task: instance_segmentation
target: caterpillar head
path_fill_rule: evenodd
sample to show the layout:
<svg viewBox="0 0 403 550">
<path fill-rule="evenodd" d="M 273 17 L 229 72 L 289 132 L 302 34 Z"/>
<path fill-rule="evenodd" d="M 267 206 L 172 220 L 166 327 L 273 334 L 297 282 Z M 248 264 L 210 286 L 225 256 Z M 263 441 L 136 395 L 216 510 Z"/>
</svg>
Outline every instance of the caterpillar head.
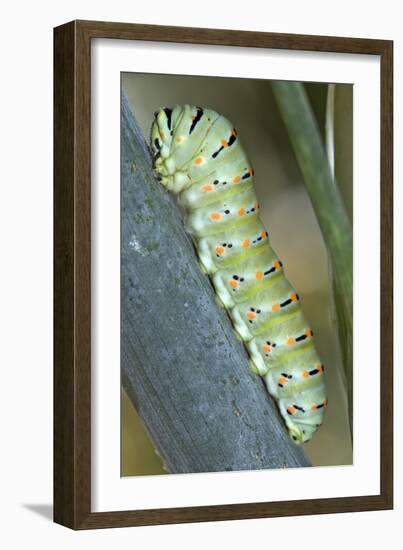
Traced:
<svg viewBox="0 0 403 550">
<path fill-rule="evenodd" d="M 287 422 L 288 431 L 290 436 L 294 443 L 300 445 L 308 442 L 312 437 L 314 433 L 315 433 L 319 426 L 315 424 L 313 425 L 305 423 L 293 422 Z"/>
<path fill-rule="evenodd" d="M 279 404 L 280 412 L 286 424 L 291 439 L 297 444 L 307 443 L 322 424 L 325 408 L 328 402 L 326 397 L 324 397 L 324 387 L 323 384 L 321 386 L 304 391 L 293 396 L 289 395 L 287 398 L 279 400 Z"/>
<path fill-rule="evenodd" d="M 188 176 L 185 172 L 178 170 L 172 152 L 172 146 L 174 139 L 173 123 L 172 116 L 173 110 L 169 108 L 163 108 L 155 113 L 155 118 L 151 130 L 151 142 L 154 155 L 154 163 L 155 169 L 159 176 L 162 184 L 170 191 L 176 194 L 180 193 L 184 189 L 188 187 L 191 183 Z"/>
<path fill-rule="evenodd" d="M 327 397 L 316 405 L 313 405 L 308 409 L 306 405 L 302 406 L 296 404 L 292 405 L 288 405 L 284 415 L 284 405 L 279 407 L 282 413 L 291 438 L 296 444 L 302 444 L 308 442 L 321 425 L 324 417 L 324 410 L 328 402 Z M 319 393 L 324 391 L 323 385 Z"/>
</svg>

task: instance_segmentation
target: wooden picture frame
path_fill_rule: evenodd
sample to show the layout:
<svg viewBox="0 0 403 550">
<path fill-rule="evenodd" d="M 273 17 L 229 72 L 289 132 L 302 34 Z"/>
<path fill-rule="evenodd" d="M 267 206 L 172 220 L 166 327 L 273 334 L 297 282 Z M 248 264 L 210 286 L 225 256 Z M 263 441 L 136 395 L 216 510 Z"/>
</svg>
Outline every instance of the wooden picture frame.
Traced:
<svg viewBox="0 0 403 550">
<path fill-rule="evenodd" d="M 73 21 L 54 29 L 54 350 L 54 521 L 73 529 L 101 528 L 316 514 L 389 509 L 393 507 L 393 303 L 393 240 L 393 42 L 381 40 L 300 35 L 85 21 Z M 350 53 L 380 56 L 381 70 L 381 189 L 381 369 L 381 391 L 380 494 L 340 498 L 329 498 L 158 509 L 91 512 L 91 374 L 90 370 L 91 346 L 91 193 L 90 103 L 91 67 L 91 40 L 97 38 L 166 42 L 321 52 Z"/>
</svg>

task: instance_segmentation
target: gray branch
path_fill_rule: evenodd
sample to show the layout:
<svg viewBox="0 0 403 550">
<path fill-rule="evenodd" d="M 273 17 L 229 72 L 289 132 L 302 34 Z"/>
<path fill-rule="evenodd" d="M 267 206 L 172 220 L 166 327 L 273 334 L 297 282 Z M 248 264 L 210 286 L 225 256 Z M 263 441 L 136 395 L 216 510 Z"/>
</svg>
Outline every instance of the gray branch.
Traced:
<svg viewBox="0 0 403 550">
<path fill-rule="evenodd" d="M 247 354 L 243 344 L 236 340 L 227 313 L 217 305 L 213 288 L 208 278 L 200 269 L 192 242 L 184 230 L 180 212 L 173 199 L 157 181 L 152 169 L 150 153 L 126 99 L 123 94 L 121 117 L 121 359 L 123 386 L 140 415 L 167 467 L 173 473 L 225 471 L 310 466 L 303 451 L 290 440 L 276 406 L 267 392 L 261 379 L 249 371 Z"/>
</svg>

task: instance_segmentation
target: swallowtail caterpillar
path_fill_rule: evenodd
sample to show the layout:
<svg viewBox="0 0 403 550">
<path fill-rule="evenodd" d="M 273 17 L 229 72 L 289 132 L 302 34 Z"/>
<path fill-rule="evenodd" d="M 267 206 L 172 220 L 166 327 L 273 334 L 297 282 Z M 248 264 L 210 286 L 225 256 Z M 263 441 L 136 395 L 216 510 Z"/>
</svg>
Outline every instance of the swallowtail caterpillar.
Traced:
<svg viewBox="0 0 403 550">
<path fill-rule="evenodd" d="M 163 186 L 176 195 L 185 212 L 185 227 L 192 237 L 196 247 L 201 267 L 210 277 L 220 302 L 227 310 L 236 332 L 249 350 L 251 370 L 263 377 L 269 392 L 275 399 L 292 439 L 297 443 L 307 443 L 321 424 L 327 402 L 324 383 L 324 369 L 313 342 L 313 333 L 302 312 L 299 296 L 285 277 L 283 265 L 270 245 L 269 236 L 259 217 L 259 205 L 255 194 L 253 180 L 254 172 L 232 124 L 225 118 L 212 110 L 188 105 L 162 109 L 156 113 L 151 132 L 151 139 L 155 169 Z"/>
</svg>

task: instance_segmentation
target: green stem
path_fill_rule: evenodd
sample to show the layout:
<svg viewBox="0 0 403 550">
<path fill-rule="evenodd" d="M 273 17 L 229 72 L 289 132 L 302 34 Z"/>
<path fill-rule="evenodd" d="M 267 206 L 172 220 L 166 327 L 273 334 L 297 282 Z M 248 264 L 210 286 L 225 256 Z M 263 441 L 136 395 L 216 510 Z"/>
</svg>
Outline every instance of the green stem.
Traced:
<svg viewBox="0 0 403 550">
<path fill-rule="evenodd" d="M 352 398 L 353 394 L 352 379 L 352 318 L 353 304 L 352 287 L 353 283 L 352 274 L 353 250 L 352 229 L 338 187 L 334 181 L 316 120 L 313 113 L 303 83 L 276 81 L 271 86 L 285 124 L 314 209 L 332 262 L 334 281 L 334 288 L 339 335 L 348 387 L 348 397 L 350 424 L 352 428 Z"/>
<path fill-rule="evenodd" d="M 334 179 L 335 173 L 335 163 L 334 140 L 334 128 L 335 106 L 335 84 L 328 84 L 326 107 L 325 136 L 326 134 L 326 151 L 331 174 Z"/>
</svg>

